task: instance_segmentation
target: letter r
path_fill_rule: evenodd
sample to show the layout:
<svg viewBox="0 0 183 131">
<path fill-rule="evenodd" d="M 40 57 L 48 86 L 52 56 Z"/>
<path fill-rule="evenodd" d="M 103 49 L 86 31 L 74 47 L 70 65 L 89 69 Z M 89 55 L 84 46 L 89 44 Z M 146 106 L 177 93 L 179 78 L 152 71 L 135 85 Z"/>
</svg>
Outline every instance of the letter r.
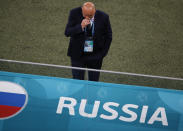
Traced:
<svg viewBox="0 0 183 131">
<path fill-rule="evenodd" d="M 77 102 L 74 98 L 66 97 L 60 97 L 60 98 L 57 109 L 56 113 L 59 114 L 61 114 L 63 109 L 64 108 L 68 108 L 69 110 L 69 114 L 71 115 L 75 115 L 74 107 L 77 103 Z M 66 104 L 65 104 L 65 101 L 69 101 L 72 103 Z"/>
</svg>

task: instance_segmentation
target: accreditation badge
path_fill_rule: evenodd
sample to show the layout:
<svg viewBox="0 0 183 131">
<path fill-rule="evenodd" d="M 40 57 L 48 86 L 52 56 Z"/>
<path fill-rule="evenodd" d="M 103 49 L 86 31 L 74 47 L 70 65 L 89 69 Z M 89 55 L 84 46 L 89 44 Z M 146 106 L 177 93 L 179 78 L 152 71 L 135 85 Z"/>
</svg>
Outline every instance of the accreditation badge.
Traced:
<svg viewBox="0 0 183 131">
<path fill-rule="evenodd" d="M 92 39 L 88 39 L 86 40 L 85 41 L 84 48 L 84 52 L 93 52 L 93 40 Z"/>
</svg>

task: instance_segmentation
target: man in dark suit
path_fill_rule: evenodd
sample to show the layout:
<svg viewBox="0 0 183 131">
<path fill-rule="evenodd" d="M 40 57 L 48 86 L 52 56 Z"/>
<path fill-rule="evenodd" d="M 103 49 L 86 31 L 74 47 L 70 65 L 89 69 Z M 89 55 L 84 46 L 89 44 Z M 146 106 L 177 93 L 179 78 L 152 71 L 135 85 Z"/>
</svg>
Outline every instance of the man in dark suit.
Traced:
<svg viewBox="0 0 183 131">
<path fill-rule="evenodd" d="M 94 4 L 90 2 L 85 2 L 82 7 L 75 8 L 70 11 L 68 22 L 65 31 L 65 36 L 70 37 L 70 41 L 68 49 L 68 54 L 71 58 L 71 63 L 73 67 L 79 67 L 86 68 L 84 67 L 95 69 L 101 69 L 102 65 L 103 58 L 106 56 L 110 47 L 112 39 L 112 31 L 110 23 L 109 16 L 105 13 L 101 11 L 95 9 L 95 5 Z M 74 69 L 72 70 L 73 78 L 76 79 L 84 80 L 84 75 L 85 71 L 83 70 Z M 88 71 L 89 80 L 93 81 L 97 81 L 99 80 L 100 72 L 92 71 Z"/>
</svg>

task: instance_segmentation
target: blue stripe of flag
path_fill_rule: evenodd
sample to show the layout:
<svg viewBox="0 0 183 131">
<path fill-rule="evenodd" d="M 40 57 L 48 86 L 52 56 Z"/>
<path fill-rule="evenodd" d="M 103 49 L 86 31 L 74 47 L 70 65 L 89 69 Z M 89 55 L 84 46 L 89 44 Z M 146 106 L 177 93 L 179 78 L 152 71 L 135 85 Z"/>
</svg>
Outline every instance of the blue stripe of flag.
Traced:
<svg viewBox="0 0 183 131">
<path fill-rule="evenodd" d="M 26 97 L 26 95 L 22 94 L 10 93 L 4 92 L 0 92 L 0 105 L 14 106 L 18 107 L 22 107 L 24 105 Z"/>
</svg>

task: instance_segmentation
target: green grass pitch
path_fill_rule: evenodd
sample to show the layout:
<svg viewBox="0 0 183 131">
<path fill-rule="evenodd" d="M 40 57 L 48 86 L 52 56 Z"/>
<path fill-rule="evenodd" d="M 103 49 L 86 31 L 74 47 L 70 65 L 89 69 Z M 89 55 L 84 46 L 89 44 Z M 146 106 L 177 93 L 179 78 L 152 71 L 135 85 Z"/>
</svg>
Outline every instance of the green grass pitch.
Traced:
<svg viewBox="0 0 183 131">
<path fill-rule="evenodd" d="M 145 74 L 183 78 L 183 8 L 183 0 L 104 0 L 90 0 L 96 4 L 96 8 L 109 14 L 113 33 L 113 39 L 110 50 L 104 61 L 102 69 L 107 70 Z M 0 0 L 0 59 L 7 59 L 45 63 L 70 66 L 70 60 L 67 56 L 67 51 L 69 39 L 64 36 L 64 32 L 68 17 L 69 11 L 71 9 L 82 5 L 85 0 L 5 0 Z M 145 85 L 153 86 L 157 87 L 177 89 L 183 89 L 183 81 L 174 81 L 154 79 L 140 78 L 129 76 L 122 76 L 111 74 L 107 74 L 101 73 L 101 81 L 132 84 Z M 38 74 L 54 76 L 61 76 L 67 74 L 70 78 L 71 74 L 70 70 L 59 69 L 55 69 L 44 67 L 37 67 L 29 65 L 24 65 L 12 64 L 0 62 L 0 70 Z"/>
</svg>

